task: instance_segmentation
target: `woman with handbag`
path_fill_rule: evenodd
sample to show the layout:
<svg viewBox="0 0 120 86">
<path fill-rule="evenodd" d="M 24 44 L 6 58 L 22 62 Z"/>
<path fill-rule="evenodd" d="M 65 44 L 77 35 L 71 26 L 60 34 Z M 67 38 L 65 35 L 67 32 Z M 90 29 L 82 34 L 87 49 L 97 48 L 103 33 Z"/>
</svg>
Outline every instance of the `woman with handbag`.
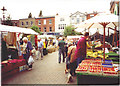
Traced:
<svg viewBox="0 0 120 86">
<path fill-rule="evenodd" d="M 23 58 L 25 59 L 26 63 L 28 66 L 29 67 L 28 70 L 32 70 L 32 64 L 30 65 L 28 64 L 28 60 L 31 55 L 31 52 L 33 49 L 32 45 L 30 41 L 29 42 L 27 37 L 24 37 L 23 40 L 23 47 L 22 45 L 23 51 L 22 49 Z"/>
</svg>

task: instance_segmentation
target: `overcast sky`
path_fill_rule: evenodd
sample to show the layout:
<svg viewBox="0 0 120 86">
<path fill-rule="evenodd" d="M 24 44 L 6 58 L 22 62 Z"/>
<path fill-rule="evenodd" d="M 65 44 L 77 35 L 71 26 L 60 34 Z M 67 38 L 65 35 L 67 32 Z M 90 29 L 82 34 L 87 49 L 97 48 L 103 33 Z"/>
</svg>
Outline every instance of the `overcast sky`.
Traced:
<svg viewBox="0 0 120 86">
<path fill-rule="evenodd" d="M 63 15 L 67 14 L 70 15 L 70 13 L 75 13 L 76 11 L 85 12 L 94 12 L 92 11 L 102 12 L 109 11 L 110 7 L 110 4 L 111 0 L 0 0 L 0 8 L 1 10 L 2 9 L 4 5 L 7 10 L 5 13 L 7 17 L 10 13 L 10 15 L 12 18 L 13 19 L 18 19 L 27 18 L 30 12 L 31 12 L 33 17 L 38 17 L 40 10 L 42 10 L 43 14 L 43 16 L 47 16 L 54 15 L 57 13 Z M 2 12 L 0 9 L 0 14 L 0 18 L 2 18 Z"/>
</svg>

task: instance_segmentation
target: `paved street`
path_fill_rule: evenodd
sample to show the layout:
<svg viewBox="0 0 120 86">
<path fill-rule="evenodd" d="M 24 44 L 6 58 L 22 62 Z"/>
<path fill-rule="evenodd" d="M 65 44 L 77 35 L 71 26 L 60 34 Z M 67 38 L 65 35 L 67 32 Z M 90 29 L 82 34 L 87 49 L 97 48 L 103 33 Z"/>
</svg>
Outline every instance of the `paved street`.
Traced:
<svg viewBox="0 0 120 86">
<path fill-rule="evenodd" d="M 27 71 L 27 70 L 14 75 L 3 81 L 1 82 L 4 84 L 68 84 L 67 81 L 67 74 L 64 73 L 65 67 L 65 63 L 63 63 L 59 64 L 58 61 L 58 51 L 55 52 L 47 54 L 49 55 L 44 56 L 44 59 L 43 60 L 39 59 L 40 60 L 35 60 L 35 63 L 33 65 L 33 70 L 31 71 Z M 74 79 L 72 83 L 68 83 L 71 84 L 77 84 L 77 81 L 75 76 Z"/>
</svg>

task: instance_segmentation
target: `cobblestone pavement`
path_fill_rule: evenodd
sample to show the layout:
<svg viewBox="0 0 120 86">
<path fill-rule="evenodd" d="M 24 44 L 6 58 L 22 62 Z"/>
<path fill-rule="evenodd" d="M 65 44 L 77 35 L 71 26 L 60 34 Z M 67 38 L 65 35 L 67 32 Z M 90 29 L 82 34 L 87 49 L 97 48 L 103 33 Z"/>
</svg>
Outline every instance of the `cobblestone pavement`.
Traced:
<svg viewBox="0 0 120 86">
<path fill-rule="evenodd" d="M 75 76 L 72 83 L 67 83 L 67 74 L 64 73 L 65 67 L 65 63 L 63 63 L 59 64 L 58 61 L 58 51 L 55 52 L 47 54 L 49 55 L 44 56 L 43 60 L 40 59 L 38 60 L 35 59 L 35 63 L 33 65 L 33 70 L 29 71 L 28 70 L 20 72 L 2 81 L 2 84 L 77 84 L 77 81 Z"/>
</svg>

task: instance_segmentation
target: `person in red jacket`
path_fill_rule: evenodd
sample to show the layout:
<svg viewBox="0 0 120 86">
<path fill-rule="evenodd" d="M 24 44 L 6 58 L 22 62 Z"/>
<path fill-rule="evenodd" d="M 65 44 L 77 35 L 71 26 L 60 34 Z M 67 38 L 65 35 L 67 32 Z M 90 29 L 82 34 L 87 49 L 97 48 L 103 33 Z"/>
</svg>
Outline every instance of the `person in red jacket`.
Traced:
<svg viewBox="0 0 120 86">
<path fill-rule="evenodd" d="M 89 36 L 89 32 L 85 32 L 84 37 L 79 38 L 81 39 L 77 42 L 77 47 L 76 48 L 74 60 L 77 60 L 77 65 L 78 67 L 79 63 L 83 62 L 81 61 L 85 59 L 86 55 L 86 48 L 87 44 L 86 46 L 86 40 Z"/>
</svg>

